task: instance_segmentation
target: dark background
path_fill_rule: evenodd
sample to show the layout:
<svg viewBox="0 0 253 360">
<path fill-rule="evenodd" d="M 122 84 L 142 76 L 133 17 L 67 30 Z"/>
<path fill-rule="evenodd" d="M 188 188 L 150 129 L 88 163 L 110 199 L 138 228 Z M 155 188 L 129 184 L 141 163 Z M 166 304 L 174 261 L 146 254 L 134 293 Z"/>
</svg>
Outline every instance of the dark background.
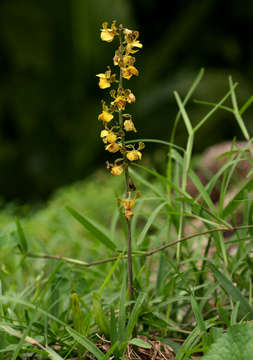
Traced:
<svg viewBox="0 0 253 360">
<path fill-rule="evenodd" d="M 102 22 L 116 19 L 127 27 L 139 30 L 143 49 L 136 55 L 136 65 L 140 73 L 138 78 L 130 81 L 128 86 L 136 93 L 137 101 L 131 109 L 134 114 L 139 137 L 164 139 L 168 141 L 177 109 L 173 94 L 175 88 L 183 97 L 202 66 L 206 69 L 205 76 L 193 97 L 216 102 L 228 91 L 228 76 L 232 74 L 234 81 L 239 81 L 238 99 L 241 104 L 253 93 L 253 50 L 252 39 L 253 1 L 187 0 L 168 2 L 169 9 L 164 8 L 164 1 L 140 0 L 2 0 L 0 5 L 0 197 L 5 201 L 42 201 L 56 188 L 83 178 L 105 163 L 107 156 L 98 135 L 102 125 L 96 120 L 101 108 L 100 102 L 105 93 L 98 88 L 96 74 L 105 71 L 107 65 L 111 65 L 115 47 L 114 43 L 110 44 L 100 41 L 100 30 Z M 241 138 L 237 124 L 227 113 L 219 111 L 198 134 L 194 151 L 201 152 L 205 147 L 225 139 L 230 139 L 236 135 Z M 195 123 L 209 108 L 191 102 L 186 109 Z M 179 129 L 176 140 L 178 144 L 185 144 L 186 132 L 183 124 Z M 250 108 L 245 115 L 248 130 L 253 132 L 252 113 Z M 155 158 L 156 147 L 146 149 L 146 155 Z"/>
</svg>

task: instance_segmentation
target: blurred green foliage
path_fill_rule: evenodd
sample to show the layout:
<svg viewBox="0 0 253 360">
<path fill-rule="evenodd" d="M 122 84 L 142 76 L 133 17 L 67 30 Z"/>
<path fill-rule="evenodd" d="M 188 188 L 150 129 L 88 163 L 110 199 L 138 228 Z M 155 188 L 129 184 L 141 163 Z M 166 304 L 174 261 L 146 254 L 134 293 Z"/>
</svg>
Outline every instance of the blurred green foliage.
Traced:
<svg viewBox="0 0 253 360">
<path fill-rule="evenodd" d="M 137 97 L 134 109 L 139 137 L 155 137 L 168 140 L 170 129 L 177 111 L 172 92 L 176 88 L 181 94 L 185 94 L 200 68 L 205 67 L 208 73 L 196 94 L 197 98 L 215 101 L 228 89 L 227 76 L 230 72 L 235 80 L 240 82 L 240 100 L 244 100 L 252 94 L 253 71 L 251 66 L 253 54 L 250 33 L 253 16 L 253 6 L 251 0 L 244 0 L 244 7 L 237 4 L 208 0 L 201 3 L 195 0 L 174 2 L 167 12 L 160 1 L 128 0 L 85 0 L 59 1 L 3 0 L 0 4 L 0 184 L 2 199 L 37 200 L 45 198 L 54 188 L 84 177 L 103 164 L 107 157 L 98 135 L 100 127 L 97 117 L 103 92 L 97 87 L 96 73 L 105 71 L 107 65 L 112 64 L 113 45 L 100 42 L 99 30 L 103 21 L 117 20 L 130 28 L 139 29 L 144 48 L 137 58 L 137 66 L 141 75 L 130 84 Z M 220 111 L 201 134 L 195 150 L 200 151 L 206 146 L 237 134 L 237 125 L 227 127 L 227 115 Z M 194 103 L 187 109 L 196 121 L 202 116 Z M 177 143 L 185 143 L 185 130 L 183 125 L 179 128 Z M 247 112 L 248 120 L 252 115 L 252 110 Z M 248 122 L 249 131 L 253 130 Z"/>
</svg>

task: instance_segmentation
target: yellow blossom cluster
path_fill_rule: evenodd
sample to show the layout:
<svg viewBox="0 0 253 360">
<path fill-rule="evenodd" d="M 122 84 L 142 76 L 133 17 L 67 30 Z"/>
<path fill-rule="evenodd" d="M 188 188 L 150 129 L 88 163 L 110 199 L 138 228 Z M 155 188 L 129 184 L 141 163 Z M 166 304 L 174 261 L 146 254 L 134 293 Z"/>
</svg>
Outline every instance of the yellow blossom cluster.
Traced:
<svg viewBox="0 0 253 360">
<path fill-rule="evenodd" d="M 139 40 L 139 32 L 125 28 L 121 25 L 117 26 L 114 20 L 110 27 L 107 22 L 102 23 L 101 36 L 101 40 L 111 43 L 117 37 L 119 41 L 119 46 L 114 55 L 113 60 L 113 65 L 119 68 L 119 75 L 114 74 L 108 65 L 106 72 L 95 75 L 100 79 L 98 84 L 101 89 L 111 88 L 114 83 L 117 83 L 117 89 L 112 88 L 110 92 L 111 101 L 106 102 L 102 99 L 102 111 L 98 116 L 98 120 L 102 121 L 104 128 L 101 132 L 100 136 L 105 144 L 105 150 L 111 153 L 120 154 L 113 164 L 107 162 L 107 167 L 113 175 L 119 176 L 127 166 L 129 162 L 134 161 L 141 160 L 142 156 L 141 150 L 145 147 L 141 142 L 136 149 L 134 145 L 125 143 L 125 137 L 127 132 L 137 132 L 131 114 L 124 113 L 127 105 L 135 103 L 136 99 L 134 93 L 129 89 L 123 89 L 123 79 L 129 80 L 133 76 L 138 76 L 139 72 L 135 66 L 135 57 L 133 56 L 142 46 Z M 129 207 L 128 211 L 132 210 Z"/>
</svg>

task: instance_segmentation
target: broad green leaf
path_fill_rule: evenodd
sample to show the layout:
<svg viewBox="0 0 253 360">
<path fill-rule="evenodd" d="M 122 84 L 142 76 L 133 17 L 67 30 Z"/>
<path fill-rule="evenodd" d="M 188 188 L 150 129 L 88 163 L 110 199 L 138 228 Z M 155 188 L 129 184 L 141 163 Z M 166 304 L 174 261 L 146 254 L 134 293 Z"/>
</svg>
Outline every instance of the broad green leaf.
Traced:
<svg viewBox="0 0 253 360">
<path fill-rule="evenodd" d="M 23 253 L 27 253 L 28 249 L 27 241 L 22 227 L 20 222 L 18 218 L 16 220 L 16 224 L 18 236 L 20 248 L 22 252 Z"/>
<path fill-rule="evenodd" d="M 244 324 L 238 324 L 230 327 L 227 332 L 220 336 L 216 342 L 212 344 L 209 350 L 206 355 L 201 359 L 206 360 L 248 360 L 252 359 L 253 349 L 253 340 L 252 342 L 253 334 L 253 324 L 248 323 Z"/>
<path fill-rule="evenodd" d="M 253 310 L 244 296 L 243 296 L 238 288 L 234 286 L 230 279 L 229 279 L 218 270 L 213 264 L 209 264 L 209 266 L 214 275 L 216 279 L 225 291 L 235 302 L 239 302 L 240 304 L 238 311 L 238 316 L 241 318 L 247 317 L 245 318 L 252 320 L 253 318 Z"/>
<path fill-rule="evenodd" d="M 77 211 L 68 206 L 66 208 L 71 215 L 78 221 L 90 232 L 102 243 L 108 248 L 111 250 L 116 250 L 116 245 L 112 242 L 110 238 L 107 234 L 105 229 L 104 229 L 97 223 L 93 220 L 89 219 L 88 217 L 84 215 L 80 215 Z"/>
</svg>

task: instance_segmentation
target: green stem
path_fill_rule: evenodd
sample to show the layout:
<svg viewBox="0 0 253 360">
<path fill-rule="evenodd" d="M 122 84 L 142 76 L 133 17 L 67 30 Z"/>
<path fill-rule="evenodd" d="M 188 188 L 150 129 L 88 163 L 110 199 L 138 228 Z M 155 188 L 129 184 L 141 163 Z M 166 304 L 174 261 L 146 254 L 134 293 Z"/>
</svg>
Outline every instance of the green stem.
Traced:
<svg viewBox="0 0 253 360">
<path fill-rule="evenodd" d="M 133 280 L 132 259 L 132 236 L 131 232 L 130 219 L 129 219 L 125 216 L 126 227 L 127 233 L 127 247 L 128 253 L 127 257 L 128 261 L 128 284 L 129 300 L 132 301 L 133 299 Z M 128 167 L 128 163 L 127 165 L 124 169 L 125 177 L 125 194 L 126 198 L 128 198 L 130 194 L 129 181 L 130 180 L 129 176 Z M 122 50 L 122 29 L 120 29 L 119 36 L 120 46 L 119 51 L 120 49 L 120 63 L 123 55 Z M 124 134 L 123 128 L 123 124 L 122 111 L 119 111 L 119 123 L 122 134 Z M 120 67 L 119 89 L 123 89 L 123 82 L 122 71 Z M 122 135 L 122 143 L 123 149 L 125 146 L 125 137 L 126 136 Z"/>
</svg>

